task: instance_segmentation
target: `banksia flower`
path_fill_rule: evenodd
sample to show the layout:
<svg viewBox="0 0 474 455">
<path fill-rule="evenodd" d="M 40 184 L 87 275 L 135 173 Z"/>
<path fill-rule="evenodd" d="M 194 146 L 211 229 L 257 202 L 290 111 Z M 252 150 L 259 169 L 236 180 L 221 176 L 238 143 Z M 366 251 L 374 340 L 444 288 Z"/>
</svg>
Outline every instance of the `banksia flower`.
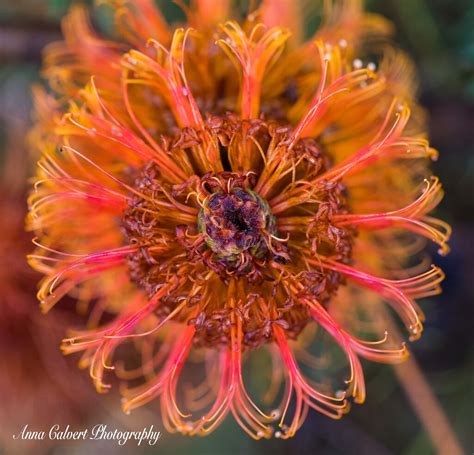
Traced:
<svg viewBox="0 0 474 455">
<path fill-rule="evenodd" d="M 232 21 L 229 2 L 193 1 L 187 12 L 188 25 L 171 30 L 151 0 L 105 1 L 114 8 L 119 41 L 105 40 L 93 31 L 82 8 L 74 8 L 64 22 L 65 40 L 46 49 L 44 73 L 54 94 L 37 94 L 36 143 L 42 152 L 30 201 L 29 227 L 37 233 L 37 248 L 29 263 L 44 275 L 38 295 L 46 313 L 66 294 L 76 298 L 91 317 L 87 329 L 72 331 L 61 347 L 65 353 L 82 353 L 81 366 L 88 368 L 99 393 L 111 388 L 106 376 L 113 371 L 123 379 L 123 408 L 126 412 L 158 399 L 165 428 L 190 435 L 211 433 L 229 412 L 252 438 L 293 437 L 311 408 L 337 419 L 348 411 L 351 401 L 363 403 L 366 391 L 360 358 L 389 363 L 405 359 L 408 349 L 382 328 L 374 308 L 381 303 L 389 305 L 405 325 L 411 340 L 421 336 L 423 315 L 415 300 L 438 293 L 442 272 L 422 257 L 423 239 L 433 240 L 445 254 L 450 227 L 429 214 L 443 197 L 439 180 L 430 176 L 428 161 L 437 157 L 423 133 L 423 114 L 414 101 L 413 71 L 406 56 L 381 43 L 391 27 L 382 18 L 362 13 L 358 0 L 327 2 L 321 27 L 308 42 L 302 42 L 296 2 L 265 1 L 241 21 Z M 269 383 L 262 397 L 249 391 L 249 376 Z M 123 345 L 134 347 L 138 361 L 126 368 L 131 355 Z M 376 63 L 367 60 L 367 55 L 379 55 Z M 281 21 L 280 7 L 288 10 Z M 340 368 L 345 356 L 348 368 Z"/>
</svg>

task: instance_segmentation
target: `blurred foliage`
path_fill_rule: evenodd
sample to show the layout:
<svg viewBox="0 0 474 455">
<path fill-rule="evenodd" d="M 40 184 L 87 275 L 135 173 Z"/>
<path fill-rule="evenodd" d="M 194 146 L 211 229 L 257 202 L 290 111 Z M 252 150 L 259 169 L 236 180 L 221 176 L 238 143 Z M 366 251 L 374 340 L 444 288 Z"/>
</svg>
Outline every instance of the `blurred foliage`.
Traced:
<svg viewBox="0 0 474 455">
<path fill-rule="evenodd" d="M 472 317 L 474 258 L 472 235 L 474 215 L 474 156 L 473 143 L 474 95 L 474 1 L 468 0 L 368 0 L 368 8 L 384 15 L 395 23 L 397 32 L 395 41 L 414 58 L 420 74 L 420 99 L 430 114 L 431 143 L 442 152 L 435 169 L 446 187 L 446 198 L 440 209 L 441 215 L 452 223 L 454 230 L 451 256 L 435 260 L 447 273 L 444 295 L 423 304 L 427 319 L 425 336 L 412 347 L 415 354 L 467 452 L 473 452 L 471 445 L 473 389 L 473 351 L 470 322 Z M 431 443 L 390 368 L 366 363 L 368 396 L 365 406 L 357 406 L 340 422 L 334 422 L 313 412 L 295 438 L 289 441 L 265 441 L 256 443 L 245 436 L 231 419 L 208 438 L 192 439 L 166 434 L 157 447 L 149 452 L 185 454 L 242 453 L 247 455 L 269 453 L 276 455 L 290 454 L 332 454 L 343 453 L 376 454 L 402 453 L 407 455 L 434 453 Z M 71 0 L 0 0 L 0 147 L 4 148 L 9 141 L 12 125 L 27 127 L 31 103 L 29 85 L 38 78 L 42 45 L 60 37 L 59 19 L 67 10 Z M 181 13 L 178 7 L 167 0 L 162 0 L 168 19 L 180 18 Z M 103 10 L 96 18 L 104 29 L 110 29 L 110 18 Z"/>
</svg>

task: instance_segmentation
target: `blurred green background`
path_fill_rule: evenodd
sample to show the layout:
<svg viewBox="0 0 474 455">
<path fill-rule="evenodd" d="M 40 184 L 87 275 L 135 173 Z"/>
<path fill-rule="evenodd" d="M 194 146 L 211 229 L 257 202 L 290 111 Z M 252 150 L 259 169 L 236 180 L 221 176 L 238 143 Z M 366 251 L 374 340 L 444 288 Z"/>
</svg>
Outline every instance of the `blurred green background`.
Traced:
<svg viewBox="0 0 474 455">
<path fill-rule="evenodd" d="M 473 453 L 472 435 L 474 428 L 472 313 L 474 298 L 474 240 L 473 231 L 474 209 L 474 157 L 473 140 L 474 118 L 474 0 L 370 0 L 367 9 L 383 14 L 396 24 L 396 42 L 414 58 L 420 75 L 420 100 L 429 112 L 429 127 L 433 146 L 441 151 L 440 159 L 435 165 L 435 171 L 445 185 L 446 195 L 438 213 L 453 225 L 452 252 L 445 258 L 436 257 L 436 261 L 447 273 L 443 295 L 422 304 L 427 316 L 426 330 L 423 338 L 411 347 L 466 452 Z M 250 440 L 230 418 L 207 439 L 191 439 L 165 434 L 159 444 L 152 449 L 143 448 L 144 452 L 170 454 L 310 454 L 434 454 L 432 444 L 390 367 L 366 363 L 368 398 L 364 406 L 357 406 L 339 423 L 312 412 L 294 440 L 256 442 Z M 42 48 L 46 43 L 60 38 L 59 20 L 70 4 L 70 0 L 0 0 L 0 149 L 13 148 L 23 149 L 23 140 L 30 121 L 30 84 L 38 79 Z M 84 447 L 67 448 L 56 448 L 53 453 L 86 453 Z M 177 7 L 163 0 L 167 15 L 172 18 L 179 14 Z M 102 453 L 114 453 L 116 445 L 103 446 Z M 130 444 L 122 453 L 137 453 L 138 449 Z M 97 450 L 95 446 L 88 448 L 90 454 Z"/>
</svg>

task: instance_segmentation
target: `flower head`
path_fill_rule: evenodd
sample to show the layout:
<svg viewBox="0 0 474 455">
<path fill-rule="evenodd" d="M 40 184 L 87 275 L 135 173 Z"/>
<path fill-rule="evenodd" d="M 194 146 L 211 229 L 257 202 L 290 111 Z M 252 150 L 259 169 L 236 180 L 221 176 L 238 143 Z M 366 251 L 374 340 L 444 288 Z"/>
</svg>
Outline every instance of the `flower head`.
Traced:
<svg viewBox="0 0 474 455">
<path fill-rule="evenodd" d="M 445 253 L 450 227 L 429 215 L 442 197 L 441 185 L 429 175 L 427 161 L 437 156 L 423 135 L 421 110 L 414 103 L 411 65 L 404 55 L 375 40 L 390 31 L 383 19 L 363 14 L 357 0 L 329 2 L 322 25 L 309 42 L 301 42 L 291 29 L 298 26 L 298 10 L 287 2 L 268 0 L 243 20 L 224 22 L 232 12 L 226 1 L 213 8 L 208 1 L 196 0 L 187 12 L 189 27 L 171 30 L 150 0 L 104 2 L 113 5 L 121 41 L 102 40 L 89 26 L 84 10 L 76 6 L 65 20 L 65 42 L 54 44 L 46 51 L 44 72 L 54 92 L 55 102 L 40 102 L 36 134 L 43 153 L 30 203 L 29 225 L 39 236 L 37 251 L 30 258 L 31 265 L 45 275 L 38 294 L 44 311 L 49 311 L 66 293 L 77 298 L 91 313 L 88 329 L 73 331 L 62 347 L 65 353 L 82 352 L 81 366 L 88 367 L 99 392 L 107 391 L 106 373 L 113 370 L 129 384 L 123 388 L 123 407 L 126 412 L 158 398 L 167 430 L 206 435 L 230 412 L 251 437 L 291 437 L 302 424 L 310 407 L 337 419 L 347 412 L 351 401 L 364 402 L 365 389 L 360 357 L 381 362 L 400 362 L 408 351 L 371 319 L 371 304 L 383 299 L 400 316 L 413 340 L 421 336 L 422 314 L 414 300 L 439 292 L 440 269 L 413 262 L 420 250 L 420 237 L 435 241 Z M 249 394 L 243 363 L 266 352 L 271 362 L 271 382 L 262 400 Z M 121 361 L 123 344 L 133 344 L 141 359 L 139 367 L 128 371 Z M 348 361 L 347 375 L 333 379 L 341 360 L 326 349 L 325 332 Z M 377 52 L 381 55 L 377 65 L 362 59 Z M 289 11 L 283 20 L 277 18 L 282 3 Z M 323 351 L 320 363 L 310 351 L 315 347 Z M 201 385 L 187 380 L 202 375 Z"/>
</svg>

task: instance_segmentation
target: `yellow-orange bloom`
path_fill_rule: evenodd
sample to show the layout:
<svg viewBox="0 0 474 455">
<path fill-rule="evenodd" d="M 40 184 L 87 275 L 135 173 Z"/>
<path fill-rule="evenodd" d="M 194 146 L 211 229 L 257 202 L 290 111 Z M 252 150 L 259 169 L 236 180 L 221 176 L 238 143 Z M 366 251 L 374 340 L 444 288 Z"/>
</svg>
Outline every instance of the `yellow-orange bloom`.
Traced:
<svg viewBox="0 0 474 455">
<path fill-rule="evenodd" d="M 75 7 L 64 21 L 65 41 L 51 45 L 45 53 L 45 73 L 55 98 L 37 93 L 38 121 L 32 136 L 42 153 L 30 202 L 29 227 L 37 233 L 37 248 L 29 263 L 45 275 L 38 294 L 43 311 L 48 311 L 66 294 L 76 297 L 91 314 L 88 328 L 73 331 L 63 344 L 64 353 L 82 352 L 81 366 L 88 367 L 99 392 L 107 391 L 106 373 L 113 369 L 129 385 L 122 388 L 125 412 L 159 398 L 166 429 L 205 436 L 230 412 L 247 433 L 255 438 L 293 437 L 311 408 L 337 419 L 347 412 L 351 401 L 364 402 L 365 388 L 360 357 L 380 362 L 398 362 L 408 353 L 373 317 L 379 300 L 389 304 L 404 323 L 412 340 L 421 336 L 422 314 L 414 300 L 437 293 L 443 274 L 437 267 L 418 261 L 421 237 L 434 241 L 446 253 L 450 227 L 429 215 L 443 196 L 439 182 L 429 174 L 427 162 L 436 157 L 423 132 L 423 116 L 413 99 L 412 67 L 404 55 L 380 43 L 391 27 L 379 17 L 363 14 L 359 0 L 327 1 L 322 25 L 308 42 L 299 41 L 301 16 L 293 2 L 268 0 L 241 21 L 226 21 L 233 14 L 225 0 L 215 9 L 209 1 L 195 0 L 187 13 L 189 25 L 172 31 L 150 0 L 100 2 L 113 5 L 120 41 L 103 40 L 90 28 L 84 8 Z M 268 363 L 272 371 L 264 398 L 249 394 L 243 363 L 252 357 L 258 364 L 255 373 L 268 380 L 260 365 Z M 126 370 L 120 346 L 130 342 L 138 352 L 140 367 Z M 340 353 L 347 358 L 349 369 L 336 379 Z M 367 55 L 379 55 L 376 63 L 367 60 Z M 288 11 L 280 21 L 282 6 Z M 324 348 L 333 339 L 334 348 Z"/>
</svg>

